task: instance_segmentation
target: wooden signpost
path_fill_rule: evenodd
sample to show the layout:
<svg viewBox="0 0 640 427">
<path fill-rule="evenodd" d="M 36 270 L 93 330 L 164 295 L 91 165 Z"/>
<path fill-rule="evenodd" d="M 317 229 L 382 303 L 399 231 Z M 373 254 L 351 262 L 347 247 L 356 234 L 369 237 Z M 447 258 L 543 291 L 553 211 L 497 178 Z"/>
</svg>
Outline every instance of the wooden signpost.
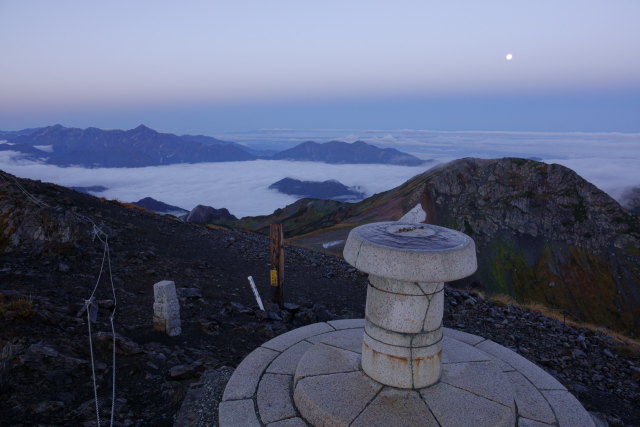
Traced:
<svg viewBox="0 0 640 427">
<path fill-rule="evenodd" d="M 283 295 L 284 281 L 284 260 L 283 237 L 282 224 L 270 224 L 270 251 L 271 265 L 270 270 L 271 282 L 271 302 L 282 308 L 284 301 Z"/>
</svg>

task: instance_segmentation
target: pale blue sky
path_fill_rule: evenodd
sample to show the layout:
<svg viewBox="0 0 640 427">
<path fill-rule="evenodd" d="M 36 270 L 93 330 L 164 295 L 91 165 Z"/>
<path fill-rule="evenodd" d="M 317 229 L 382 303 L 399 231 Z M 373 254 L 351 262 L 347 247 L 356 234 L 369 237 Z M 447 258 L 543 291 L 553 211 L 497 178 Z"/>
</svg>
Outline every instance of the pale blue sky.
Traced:
<svg viewBox="0 0 640 427">
<path fill-rule="evenodd" d="M 0 129 L 14 129 L 59 123 L 79 127 L 130 128 L 142 122 L 154 128 L 178 132 L 205 133 L 262 128 L 366 128 L 463 129 L 640 132 L 640 2 L 636 0 L 594 0 L 376 1 L 366 0 L 179 1 L 145 0 L 128 1 L 0 0 Z M 505 54 L 513 53 L 513 60 L 506 61 Z"/>
</svg>

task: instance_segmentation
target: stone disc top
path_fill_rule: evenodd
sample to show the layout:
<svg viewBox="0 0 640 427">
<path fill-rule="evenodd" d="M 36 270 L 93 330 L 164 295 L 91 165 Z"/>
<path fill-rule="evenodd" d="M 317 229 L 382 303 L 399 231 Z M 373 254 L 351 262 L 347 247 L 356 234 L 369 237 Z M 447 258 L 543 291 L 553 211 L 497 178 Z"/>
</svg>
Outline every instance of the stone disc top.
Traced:
<svg viewBox="0 0 640 427">
<path fill-rule="evenodd" d="M 344 249 L 344 259 L 349 263 L 361 271 L 383 277 L 405 281 L 428 282 L 439 282 L 457 280 L 473 274 L 477 268 L 474 242 L 470 237 L 461 232 L 433 225 L 398 222 L 378 222 L 357 227 L 351 230 Z"/>
</svg>

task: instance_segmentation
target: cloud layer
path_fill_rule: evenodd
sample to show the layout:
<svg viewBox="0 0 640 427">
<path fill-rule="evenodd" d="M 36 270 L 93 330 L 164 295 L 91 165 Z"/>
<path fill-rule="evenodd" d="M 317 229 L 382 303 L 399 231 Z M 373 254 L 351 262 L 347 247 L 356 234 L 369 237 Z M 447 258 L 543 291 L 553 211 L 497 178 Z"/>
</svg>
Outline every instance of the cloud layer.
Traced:
<svg viewBox="0 0 640 427">
<path fill-rule="evenodd" d="M 64 168 L 21 160 L 12 152 L 0 151 L 0 168 L 18 176 L 43 180 L 67 186 L 87 186 L 100 185 L 108 188 L 101 196 L 127 201 L 135 201 L 148 196 L 189 210 L 198 204 L 210 205 L 216 208 L 225 208 L 238 217 L 268 214 L 293 202 L 297 199 L 268 189 L 269 185 L 285 177 L 314 181 L 335 179 L 348 186 L 358 187 L 368 195 L 388 190 L 425 171 L 429 166 L 412 167 L 377 165 L 333 165 L 309 162 L 265 161 L 187 164 L 141 168 L 91 169 L 76 167 Z M 484 132 L 388 131 L 329 131 L 305 132 L 281 130 L 229 135 L 225 135 L 226 139 L 233 139 L 257 148 L 273 147 L 288 148 L 303 140 L 315 139 L 319 141 L 337 139 L 352 141 L 360 139 L 386 147 L 395 147 L 423 158 L 444 162 L 463 157 L 491 158 L 508 156 L 541 159 L 546 162 L 562 164 L 574 170 L 583 177 L 619 200 L 627 188 L 640 185 L 640 134 L 530 133 Z"/>
<path fill-rule="evenodd" d="M 86 186 L 101 185 L 109 188 L 99 196 L 126 201 L 136 201 L 147 196 L 188 210 L 200 203 L 218 208 L 226 208 L 237 217 L 270 214 L 276 209 L 295 202 L 296 198 L 268 189 L 269 185 L 286 177 L 317 181 L 336 179 L 348 186 L 356 186 L 369 195 L 388 190 L 424 171 L 426 167 L 413 167 L 374 165 L 333 165 L 307 162 L 263 161 L 187 164 L 142 168 L 90 169 L 75 167 L 66 168 L 25 161 L 17 161 L 7 152 L 0 152 L 0 168 L 18 176 L 52 182 L 66 186 Z"/>
</svg>

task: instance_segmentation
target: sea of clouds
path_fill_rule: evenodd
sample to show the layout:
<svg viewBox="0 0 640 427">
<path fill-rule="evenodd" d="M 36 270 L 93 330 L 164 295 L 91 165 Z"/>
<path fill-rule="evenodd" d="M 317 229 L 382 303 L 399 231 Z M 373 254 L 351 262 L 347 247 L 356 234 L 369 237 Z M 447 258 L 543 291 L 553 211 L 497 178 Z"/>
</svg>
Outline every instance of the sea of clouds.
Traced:
<svg viewBox="0 0 640 427">
<path fill-rule="evenodd" d="M 9 151 L 0 152 L 0 169 L 18 176 L 52 182 L 66 186 L 103 186 L 109 189 L 96 195 L 129 202 L 149 197 L 187 209 L 202 204 L 220 208 L 225 207 L 238 217 L 268 214 L 295 201 L 296 198 L 268 189 L 269 185 L 285 177 L 316 181 L 335 179 L 348 186 L 358 187 L 368 195 L 388 190 L 423 172 L 433 165 L 463 157 L 491 158 L 508 156 L 540 159 L 549 163 L 557 163 L 567 166 L 618 200 L 623 200 L 625 189 L 640 185 L 640 134 L 594 133 L 447 132 L 406 130 L 402 131 L 307 131 L 272 130 L 247 133 L 215 135 L 224 139 L 237 141 L 257 149 L 284 149 L 306 140 L 327 141 L 335 139 L 349 141 L 362 140 L 383 147 L 393 147 L 433 162 L 417 167 L 378 165 L 334 165 L 312 162 L 267 161 L 187 164 L 137 168 L 104 168 L 60 167 L 21 159 L 17 153 Z"/>
<path fill-rule="evenodd" d="M 199 204 L 228 209 L 233 214 L 239 217 L 269 214 L 275 210 L 295 202 L 297 198 L 268 189 L 269 185 L 286 177 L 316 181 L 335 179 L 348 186 L 355 186 L 368 195 L 388 190 L 403 183 L 408 179 L 424 171 L 426 167 L 414 167 L 375 165 L 333 165 L 309 162 L 269 161 L 265 160 L 238 162 L 186 164 L 137 168 L 101 168 L 61 167 L 17 159 L 12 152 L 0 152 L 0 168 L 17 176 L 52 182 L 69 187 L 74 186 L 82 187 L 100 185 L 109 189 L 94 195 L 131 202 L 148 196 L 160 201 L 189 210 Z"/>
<path fill-rule="evenodd" d="M 392 147 L 424 159 L 432 159 L 443 162 L 465 157 L 493 158 L 510 157 L 531 158 L 549 163 L 557 163 L 570 168 L 618 200 L 624 202 L 624 192 L 632 187 L 640 186 L 640 133 L 534 132 L 460 131 L 404 130 L 327 130 L 305 131 L 277 129 L 241 133 L 237 132 L 220 135 L 221 139 L 230 138 L 244 144 L 271 149 L 283 149 L 309 139 L 319 141 L 340 140 L 350 142 L 360 140 L 383 147 Z"/>
</svg>

